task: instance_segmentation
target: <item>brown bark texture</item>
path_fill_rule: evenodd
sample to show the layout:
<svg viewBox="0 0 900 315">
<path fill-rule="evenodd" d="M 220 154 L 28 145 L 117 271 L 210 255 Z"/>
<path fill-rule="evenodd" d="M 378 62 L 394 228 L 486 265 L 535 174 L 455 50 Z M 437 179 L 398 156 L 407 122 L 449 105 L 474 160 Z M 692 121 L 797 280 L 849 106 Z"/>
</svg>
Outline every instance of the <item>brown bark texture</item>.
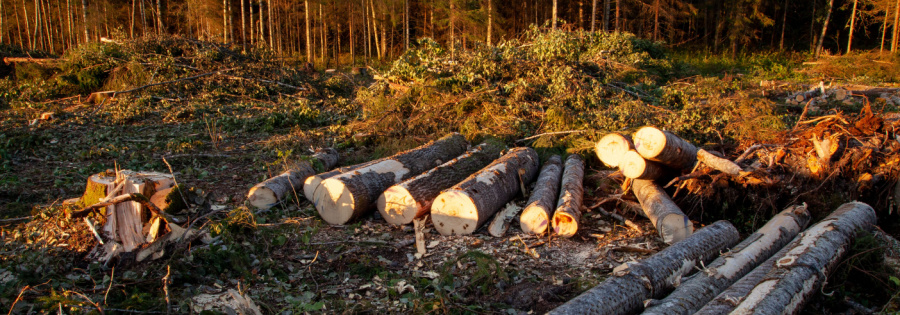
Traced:
<svg viewBox="0 0 900 315">
<path fill-rule="evenodd" d="M 541 234 L 545 232 L 550 224 L 554 209 L 559 193 L 560 184 L 562 173 L 562 163 L 560 155 L 552 155 L 544 164 L 536 181 L 535 187 L 524 208 L 520 217 L 520 226 L 523 232 L 533 234 Z"/>
<path fill-rule="evenodd" d="M 311 156 L 310 163 L 302 162 L 281 174 L 260 183 L 251 188 L 248 194 L 248 201 L 255 207 L 262 209 L 267 209 L 274 206 L 283 200 L 292 193 L 295 194 L 303 188 L 305 180 L 316 173 L 314 165 L 318 166 L 324 169 L 330 169 L 338 162 L 339 156 L 337 151 L 330 148 L 318 150 L 318 151 Z"/>
<path fill-rule="evenodd" d="M 579 155 L 573 154 L 568 157 L 565 164 L 565 168 L 562 177 L 561 189 L 556 209 L 553 216 L 552 223 L 552 227 L 555 234 L 564 237 L 572 237 L 577 232 L 581 215 L 581 210 L 583 198 L 583 189 L 584 163 Z"/>
<path fill-rule="evenodd" d="M 661 130 L 654 127 L 646 126 L 636 131 L 632 136 L 634 142 L 635 150 L 647 160 L 658 162 L 679 170 L 688 169 L 692 169 L 696 161 L 697 149 L 694 145 L 670 132 Z"/>
<path fill-rule="evenodd" d="M 665 243 L 672 244 L 680 241 L 691 235 L 693 231 L 693 224 L 689 219 L 671 199 L 664 190 L 652 181 L 644 180 L 633 180 L 633 190 L 641 205 L 644 212 L 657 230 Z"/>
<path fill-rule="evenodd" d="M 642 310 L 644 300 L 660 296 L 678 283 L 682 277 L 719 254 L 719 252 L 735 244 L 739 239 L 739 232 L 728 221 L 719 221 L 705 227 L 690 237 L 659 252 L 644 260 L 630 265 L 621 272 L 613 275 L 600 284 L 553 310 L 548 314 L 630 314 Z"/>
<path fill-rule="evenodd" d="M 722 172 L 732 176 L 738 176 L 742 170 L 738 165 L 733 162 L 729 160 L 715 155 L 703 149 L 699 149 L 697 152 L 697 159 L 704 164 L 714 169 Z"/>
<path fill-rule="evenodd" d="M 716 259 L 701 272 L 685 281 L 673 292 L 653 306 L 645 310 L 643 314 L 693 314 L 720 293 L 782 248 L 804 229 L 809 222 L 810 216 L 805 204 L 789 207 L 775 216 L 761 228 L 733 248 Z"/>
</svg>

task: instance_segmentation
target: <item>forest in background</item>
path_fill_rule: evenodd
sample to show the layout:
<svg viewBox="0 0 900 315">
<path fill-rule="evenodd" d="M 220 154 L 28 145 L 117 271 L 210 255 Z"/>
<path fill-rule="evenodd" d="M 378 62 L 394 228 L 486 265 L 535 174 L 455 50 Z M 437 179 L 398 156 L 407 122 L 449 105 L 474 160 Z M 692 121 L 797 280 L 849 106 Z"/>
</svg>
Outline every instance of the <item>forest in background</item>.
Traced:
<svg viewBox="0 0 900 315">
<path fill-rule="evenodd" d="M 761 0 L 720 1 L 710 0 L 530 0 L 522 1 L 476 0 L 182 0 L 12 0 L 0 2 L 0 43 L 28 50 L 42 50 L 56 55 L 84 43 L 166 34 L 236 45 L 242 49 L 269 48 L 283 57 L 305 58 L 318 66 L 329 67 L 392 60 L 401 54 L 418 38 L 429 37 L 446 47 L 467 49 L 472 46 L 520 37 L 533 25 L 555 28 L 630 32 L 642 38 L 664 42 L 671 47 L 681 47 L 735 55 L 748 51 L 771 50 L 809 51 L 843 54 L 855 48 L 896 51 L 898 47 L 898 18 L 900 14 L 900 0 L 817 0 L 813 1 Z"/>
</svg>

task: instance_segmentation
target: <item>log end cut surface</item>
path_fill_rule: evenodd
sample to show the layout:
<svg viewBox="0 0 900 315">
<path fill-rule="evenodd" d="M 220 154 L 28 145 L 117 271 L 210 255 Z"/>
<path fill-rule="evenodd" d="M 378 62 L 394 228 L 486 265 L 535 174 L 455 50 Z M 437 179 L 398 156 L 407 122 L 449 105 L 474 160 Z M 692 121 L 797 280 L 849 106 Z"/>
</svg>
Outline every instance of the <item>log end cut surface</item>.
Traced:
<svg viewBox="0 0 900 315">
<path fill-rule="evenodd" d="M 478 226 L 479 216 L 477 208 L 471 197 L 459 190 L 449 190 L 439 195 L 433 204 L 431 210 L 432 219 L 436 230 L 443 235 L 465 235 L 472 234 Z"/>
<path fill-rule="evenodd" d="M 649 127 L 643 127 L 634 133 L 633 138 L 635 149 L 641 156 L 648 157 L 655 157 L 660 155 L 666 146 L 667 138 L 665 133 L 659 129 L 647 126 Z"/>
<path fill-rule="evenodd" d="M 661 236 L 666 244 L 673 244 L 681 241 L 693 234 L 693 223 L 687 218 L 689 217 L 679 214 L 669 214 L 661 218 L 657 224 Z"/>
<path fill-rule="evenodd" d="M 399 185 L 396 185 L 391 187 L 378 197 L 377 203 L 377 207 L 381 215 L 388 223 L 398 225 L 413 223 L 412 222 L 420 211 L 419 206 L 414 198 L 407 189 Z"/>
<path fill-rule="evenodd" d="M 314 201 L 316 189 L 322 181 L 322 179 L 319 175 L 315 175 L 309 177 L 304 180 L 303 189 L 304 196 L 310 201 Z"/>
<path fill-rule="evenodd" d="M 635 179 L 655 179 L 661 177 L 664 171 L 660 165 L 654 162 L 645 160 L 638 152 L 632 150 L 623 154 L 619 162 L 619 167 L 625 177 Z"/>
<path fill-rule="evenodd" d="M 549 225 L 549 218 L 546 211 L 541 207 L 534 205 L 530 205 L 524 209 L 520 217 L 520 226 L 523 232 L 533 234 L 541 234 L 545 232 Z"/>
<path fill-rule="evenodd" d="M 554 233 L 560 236 L 565 237 L 569 237 L 574 236 L 578 229 L 578 221 L 574 217 L 569 214 L 561 212 L 556 212 L 553 217 L 553 225 Z"/>
<path fill-rule="evenodd" d="M 277 203 L 278 199 L 275 194 L 272 190 L 266 187 L 261 187 L 257 186 L 250 189 L 248 196 L 248 200 L 252 206 L 263 209 L 268 208 Z"/>
<path fill-rule="evenodd" d="M 602 137 L 595 147 L 595 152 L 600 160 L 605 164 L 611 167 L 615 167 L 619 166 L 620 160 L 625 153 L 633 149 L 633 145 L 630 139 L 622 135 L 615 133 L 611 133 Z"/>
<path fill-rule="evenodd" d="M 354 213 L 354 197 L 341 180 L 333 179 L 326 179 L 320 184 L 320 188 L 315 190 L 315 205 L 318 212 L 323 219 L 330 224 L 337 225 L 341 225 L 350 221 Z"/>
</svg>

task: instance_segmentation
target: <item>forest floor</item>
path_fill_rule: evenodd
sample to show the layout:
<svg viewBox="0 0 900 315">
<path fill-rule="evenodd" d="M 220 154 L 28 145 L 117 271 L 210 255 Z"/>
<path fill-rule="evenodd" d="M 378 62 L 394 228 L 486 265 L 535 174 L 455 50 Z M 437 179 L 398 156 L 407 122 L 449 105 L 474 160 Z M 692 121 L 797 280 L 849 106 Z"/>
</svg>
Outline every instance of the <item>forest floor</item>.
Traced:
<svg viewBox="0 0 900 315">
<path fill-rule="evenodd" d="M 806 202 L 817 221 L 842 203 L 857 199 L 871 203 L 878 213 L 880 227 L 893 236 L 900 236 L 894 188 L 900 173 L 900 142 L 892 136 L 899 104 L 890 98 L 827 100 L 811 107 L 784 100 L 790 95 L 823 84 L 846 88 L 900 87 L 900 57 L 873 53 L 820 57 L 815 64 L 803 65 L 812 57 L 799 54 L 756 54 L 730 58 L 667 51 L 663 46 L 627 36 L 535 31 L 522 40 L 465 51 L 449 51 L 427 40 L 391 64 L 357 73 L 343 66 L 334 72 L 316 71 L 263 51 L 241 52 L 220 45 L 175 38 L 154 38 L 119 44 L 91 45 L 68 53 L 53 63 L 0 66 L 0 309 L 23 313 L 30 311 L 103 312 L 182 313 L 202 310 L 203 300 L 232 289 L 249 298 L 265 313 L 352 313 L 378 310 L 393 313 L 544 313 L 602 281 L 620 263 L 644 258 L 665 248 L 649 221 L 613 201 L 602 206 L 638 223 L 642 231 L 632 230 L 589 210 L 576 236 L 569 239 L 527 236 L 514 223 L 506 237 L 492 237 L 482 230 L 470 236 L 441 236 L 432 228 L 426 230 L 427 254 L 417 257 L 412 226 L 390 226 L 375 213 L 344 226 L 328 226 L 306 199 L 293 197 L 271 210 L 254 210 L 244 205 L 248 189 L 318 147 L 335 147 L 342 155 L 341 165 L 355 164 L 409 149 L 450 132 L 461 132 L 473 144 L 489 138 L 536 148 L 541 156 L 572 152 L 587 157 L 585 205 L 592 206 L 622 189 L 592 152 L 593 143 L 608 131 L 630 131 L 647 124 L 668 129 L 700 146 L 734 159 L 754 144 L 772 145 L 746 161 L 761 169 L 752 180 L 705 176 L 680 189 L 675 200 L 699 227 L 726 218 L 746 236 L 790 204 Z M 178 217 L 201 218 L 194 227 L 210 233 L 209 239 L 170 248 L 162 259 L 140 263 L 125 259 L 105 265 L 89 260 L 88 253 L 99 244 L 83 221 L 67 219 L 65 213 L 78 208 L 63 201 L 82 196 L 89 175 L 113 168 L 173 173 L 179 185 L 192 188 L 202 199 Z M 861 237 L 821 291 L 804 310 L 809 314 L 845 312 L 848 299 L 878 311 L 900 311 L 900 280 L 882 265 L 882 249 L 869 237 Z M 812 174 L 805 163 L 771 158 L 779 149 L 804 157 L 812 148 L 808 140 L 815 133 L 839 134 L 863 143 L 878 142 L 876 151 L 825 174 Z M 98 91 L 122 91 L 152 83 L 164 83 L 111 97 L 87 96 Z M 573 130 L 577 132 L 520 140 L 541 133 Z M 23 55 L 9 48 L 0 55 Z"/>
</svg>

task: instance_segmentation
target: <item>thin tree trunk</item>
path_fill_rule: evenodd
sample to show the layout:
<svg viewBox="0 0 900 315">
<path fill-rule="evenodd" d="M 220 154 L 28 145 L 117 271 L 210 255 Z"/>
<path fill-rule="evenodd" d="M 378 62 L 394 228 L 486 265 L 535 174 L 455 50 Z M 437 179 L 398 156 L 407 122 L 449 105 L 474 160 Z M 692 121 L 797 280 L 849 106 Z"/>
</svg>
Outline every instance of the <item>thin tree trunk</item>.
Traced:
<svg viewBox="0 0 900 315">
<path fill-rule="evenodd" d="M 603 26 L 604 32 L 609 32 L 610 30 L 610 12 L 611 0 L 604 0 L 603 19 Z"/>
<path fill-rule="evenodd" d="M 887 28 L 888 24 L 889 13 L 886 9 L 883 25 L 882 34 L 880 44 L 880 53 L 883 53 L 884 49 L 884 44 L 885 44 Z"/>
<path fill-rule="evenodd" d="M 900 42 L 900 28 L 900 0 L 897 0 L 897 3 L 895 11 L 893 29 L 892 41 L 891 48 L 891 52 L 897 51 L 898 47 L 898 42 Z"/>
<path fill-rule="evenodd" d="M 44 42 L 43 37 L 41 32 L 42 28 L 41 12 L 40 7 L 39 0 L 34 0 L 34 9 L 35 13 L 34 17 L 35 25 L 34 31 L 32 34 L 32 40 L 42 49 L 44 49 Z"/>
<path fill-rule="evenodd" d="M 351 58 L 351 66 L 355 66 L 356 64 L 355 52 L 355 48 L 354 41 L 355 43 L 353 23 L 354 19 L 353 18 L 355 15 L 353 11 L 353 7 L 352 2 L 348 2 L 348 11 L 350 17 L 348 21 L 349 31 L 349 42 Z"/>
<path fill-rule="evenodd" d="M 368 14 L 368 5 L 366 0 L 362 0 L 362 4 L 363 12 L 362 16 L 364 28 L 364 43 L 363 47 L 365 52 L 365 64 L 368 65 L 371 52 L 371 47 L 370 28 Z"/>
<path fill-rule="evenodd" d="M 34 42 L 33 42 L 31 37 L 30 30 L 31 29 L 27 10 L 27 6 L 25 0 L 22 0 L 25 24 L 25 32 L 28 43 L 31 50 L 35 50 Z"/>
<path fill-rule="evenodd" d="M 246 9 L 245 2 L 248 0 L 239 0 L 241 3 L 241 36 L 242 50 L 246 51 Z"/>
<path fill-rule="evenodd" d="M 621 32 L 620 15 L 620 0 L 615 0 L 615 31 L 617 32 Z"/>
<path fill-rule="evenodd" d="M 22 36 L 21 23 L 20 18 L 18 14 L 18 11 L 15 5 L 15 2 L 13 2 L 13 10 L 15 14 L 16 22 L 16 33 L 18 37 L 18 39 L 19 45 L 22 50 L 26 50 L 25 45 Z"/>
<path fill-rule="evenodd" d="M 274 20 L 272 0 L 268 0 L 267 3 L 268 30 L 269 32 L 269 45 L 274 51 L 275 45 L 273 37 L 274 35 Z M 321 3 L 320 5 L 320 13 L 321 11 Z"/>
<path fill-rule="evenodd" d="M 597 0 L 592 0 L 591 16 L 590 29 L 591 33 L 595 32 L 596 17 L 597 5 Z M 609 0 L 604 0 L 604 2 L 608 1 Z M 604 14 L 606 13 L 605 11 Z M 605 32 L 605 27 L 604 30 Z"/>
<path fill-rule="evenodd" d="M 654 5 L 654 22 L 653 39 L 654 41 L 658 40 L 659 20 L 660 0 L 655 0 Z"/>
<path fill-rule="evenodd" d="M 371 11 L 371 21 L 373 28 L 373 32 L 372 34 L 374 38 L 375 43 L 374 43 L 376 50 L 378 59 L 381 59 L 383 55 L 383 52 L 381 48 L 380 41 L 378 33 L 378 29 L 375 14 L 375 7 L 373 1 L 369 0 Z"/>
<path fill-rule="evenodd" d="M 157 29 L 158 35 L 162 35 L 164 32 L 165 26 L 164 28 L 163 19 L 162 17 L 163 13 L 161 3 L 162 0 L 156 0 L 156 9 L 157 25 Z M 230 3 L 229 5 L 229 13 L 230 11 Z"/>
<path fill-rule="evenodd" d="M 546 161 L 542 167 L 536 182 L 535 188 L 528 200 L 520 216 L 520 226 L 523 232 L 533 234 L 543 234 L 550 225 L 550 221 L 553 217 L 555 202 L 558 199 L 560 183 L 562 176 L 562 161 L 559 155 L 553 155 Z"/>
<path fill-rule="evenodd" d="M 74 14 L 73 13 L 71 4 L 71 0 L 66 0 L 67 8 L 67 12 L 66 17 L 67 21 L 68 35 L 67 39 L 68 47 L 72 48 L 77 40 L 75 40 L 73 18 Z"/>
<path fill-rule="evenodd" d="M 642 314 L 692 314 L 696 312 L 719 294 L 770 257 L 779 251 L 809 224 L 810 216 L 805 204 L 789 207 L 775 216 L 761 228 L 730 250 L 722 255 L 704 268 L 705 272 L 701 272 L 681 283 L 673 292 L 653 306 L 645 310 Z"/>
<path fill-rule="evenodd" d="M 789 0 L 785 0 L 783 17 L 781 33 L 779 45 L 779 50 L 783 51 L 784 49 L 784 41 L 786 25 L 786 19 L 788 11 L 789 5 Z"/>
<path fill-rule="evenodd" d="M 681 210 L 661 188 L 650 180 L 633 180 L 633 190 L 645 214 L 651 221 L 666 244 L 673 244 L 679 242 L 689 237 L 693 232 L 693 224 L 685 214 Z"/>
<path fill-rule="evenodd" d="M 322 6 L 320 2 L 319 7 L 319 17 L 322 24 L 320 29 L 321 47 L 321 54 L 324 67 L 328 69 L 328 56 L 326 46 L 327 48 L 327 23 L 324 18 Z"/>
<path fill-rule="evenodd" d="M 455 8 L 455 1 L 450 1 L 449 23 L 450 33 L 450 42 L 449 44 L 452 56 L 455 51 L 455 13 L 456 15 Z"/>
<path fill-rule="evenodd" d="M 3 1 L 0 1 L 0 44 L 3 44 L 4 36 L 4 32 L 3 32 L 5 28 L 4 20 L 3 15 L 4 17 L 3 6 Z"/>
<path fill-rule="evenodd" d="M 739 233 L 733 225 L 723 220 L 706 226 L 690 237 L 663 250 L 639 262 L 623 264 L 615 269 L 612 275 L 600 284 L 548 313 L 556 315 L 569 314 L 627 314 L 636 313 L 642 309 L 644 301 L 660 296 L 679 283 L 683 277 L 713 259 L 722 251 L 739 241 Z"/>
<path fill-rule="evenodd" d="M 223 0 L 223 43 L 227 44 L 228 42 L 228 5 L 227 0 Z"/>
<path fill-rule="evenodd" d="M 144 5 L 145 0 L 139 0 L 140 2 L 141 19 L 142 23 L 141 32 L 142 37 L 147 35 L 146 34 L 147 22 L 146 16 L 145 3 Z"/>
<path fill-rule="evenodd" d="M 555 31 L 557 27 L 557 9 L 558 5 L 557 0 L 553 0 L 552 7 L 552 30 L 554 30 Z"/>
<path fill-rule="evenodd" d="M 459 134 L 453 134 L 414 149 L 402 152 L 375 162 L 365 167 L 324 180 L 315 193 L 315 205 L 318 212 L 325 221 L 331 224 L 344 224 L 363 215 L 373 208 L 380 194 L 393 185 L 424 172 L 465 152 L 467 144 L 465 138 Z"/>
<path fill-rule="evenodd" d="M 306 47 L 307 63 L 313 63 L 312 50 L 311 38 L 310 27 L 309 0 L 305 0 L 304 3 L 305 25 L 306 37 L 306 41 L 305 43 Z"/>
<path fill-rule="evenodd" d="M 825 20 L 823 24 L 821 33 L 818 40 L 815 51 L 816 58 L 821 52 L 823 45 L 824 40 L 827 32 L 827 29 L 833 9 L 834 0 L 829 0 L 826 16 Z"/>
<path fill-rule="evenodd" d="M 134 38 L 135 18 L 136 14 L 137 0 L 132 0 L 131 16 L 130 27 L 130 38 Z"/>
<path fill-rule="evenodd" d="M 308 163 L 304 162 L 279 175 L 271 178 L 256 185 L 250 189 L 247 200 L 254 206 L 261 209 L 267 209 L 272 207 L 292 194 L 296 194 L 303 189 L 304 182 L 310 177 L 315 175 L 316 171 L 313 166 Z M 339 156 L 337 151 L 329 148 L 318 152 L 312 156 L 312 159 L 320 162 L 324 169 L 329 169 L 335 166 L 338 161 Z"/>
<path fill-rule="evenodd" d="M 252 1 L 248 0 L 248 11 L 249 19 L 248 21 L 249 27 L 250 43 L 252 47 L 256 47 L 257 42 L 256 37 L 256 31 L 257 29 L 254 16 L 253 5 Z"/>
<path fill-rule="evenodd" d="M 492 1 L 488 0 L 488 5 L 487 9 L 488 13 L 487 34 L 487 44 L 490 45 L 492 44 L 492 35 L 493 21 L 492 23 L 493 14 Z"/>
<path fill-rule="evenodd" d="M 410 46 L 410 39 L 409 16 L 410 12 L 409 7 L 409 0 L 404 0 L 404 30 L 405 38 L 404 42 L 406 51 Z M 490 13 L 489 11 L 489 19 L 488 24 L 490 29 Z M 488 36 L 488 40 L 490 43 L 490 35 Z"/>
<path fill-rule="evenodd" d="M 853 36 L 856 16 L 858 1 L 859 0 L 854 0 L 853 5 L 851 12 L 851 19 L 849 29 L 847 48 L 846 54 L 847 53 L 848 55 L 851 51 Z"/>
</svg>

